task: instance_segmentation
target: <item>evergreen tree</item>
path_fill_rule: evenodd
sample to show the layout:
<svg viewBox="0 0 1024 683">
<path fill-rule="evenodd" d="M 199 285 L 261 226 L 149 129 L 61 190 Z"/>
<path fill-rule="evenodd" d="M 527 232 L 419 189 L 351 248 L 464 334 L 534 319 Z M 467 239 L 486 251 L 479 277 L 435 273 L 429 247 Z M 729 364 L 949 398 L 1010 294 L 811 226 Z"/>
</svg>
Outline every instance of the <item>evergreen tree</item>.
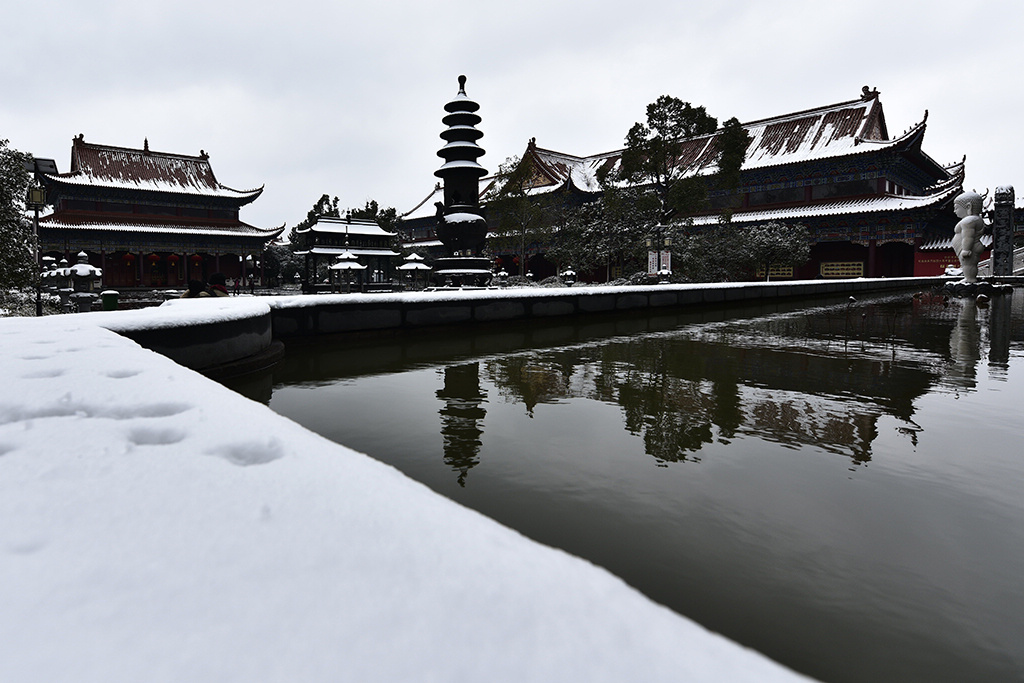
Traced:
<svg viewBox="0 0 1024 683">
<path fill-rule="evenodd" d="M 267 246 L 263 253 L 264 272 L 270 280 L 277 280 L 280 284 L 294 283 L 296 273 L 301 275 L 304 265 L 303 258 L 296 255 L 290 245 L 275 241 Z"/>
<path fill-rule="evenodd" d="M 323 194 L 314 204 L 312 208 L 307 212 L 306 218 L 298 223 L 290 229 L 288 239 L 290 248 L 294 251 L 304 249 L 304 240 L 302 235 L 297 231 L 307 229 L 315 223 L 319 217 L 323 216 L 328 217 L 340 217 L 338 206 L 339 200 L 337 196 L 332 199 L 328 194 Z"/>
<path fill-rule="evenodd" d="M 706 204 L 707 190 L 702 179 L 687 175 L 688 166 L 680 162 L 683 145 L 690 138 L 714 133 L 717 129 L 717 119 L 707 114 L 703 106 L 695 107 L 674 97 L 663 95 L 647 106 L 647 123 L 635 123 L 627 135 L 625 148 L 622 154 L 619 177 L 630 185 L 650 187 L 659 202 L 659 222 L 667 224 L 674 214 L 692 214 Z"/>
<path fill-rule="evenodd" d="M 546 243 L 551 233 L 549 224 L 551 216 L 546 196 L 531 196 L 529 190 L 535 177 L 535 171 L 531 157 L 521 158 L 514 156 L 507 159 L 500 167 L 494 184 L 498 189 L 494 196 L 487 204 L 488 211 L 496 224 L 491 226 L 492 234 L 488 240 L 491 251 L 511 252 L 519 256 L 519 276 L 526 273 L 526 255 L 528 246 L 535 243 Z"/>
<path fill-rule="evenodd" d="M 754 226 L 744 230 L 741 248 L 747 265 L 753 270 L 763 269 L 767 281 L 772 266 L 800 266 L 809 259 L 811 241 L 808 229 L 801 224 L 791 225 L 773 221 L 766 224 Z"/>
<path fill-rule="evenodd" d="M 677 272 L 681 271 L 688 281 L 708 282 L 738 281 L 752 279 L 758 270 L 763 269 L 767 279 L 771 266 L 800 266 L 809 259 L 811 242 L 808 229 L 802 225 L 791 225 L 775 222 L 747 227 L 740 227 L 726 221 L 682 239 L 678 247 Z"/>
<path fill-rule="evenodd" d="M 36 240 L 32 223 L 24 216 L 26 195 L 30 180 L 25 164 L 31 157 L 9 147 L 8 139 L 0 139 L 0 291 L 30 287 L 38 275 L 35 257 L 36 251 Z"/>
<path fill-rule="evenodd" d="M 350 215 L 351 217 L 366 220 L 373 220 L 383 229 L 388 232 L 395 232 L 396 230 L 398 221 L 396 209 L 392 207 L 380 209 L 378 202 L 375 200 L 368 200 L 363 208 L 358 208 L 350 209 L 346 215 Z"/>
<path fill-rule="evenodd" d="M 749 134 L 734 116 L 726 121 L 717 136 L 715 142 L 718 155 L 718 170 L 713 181 L 716 190 L 734 191 L 739 187 L 741 178 L 740 173 L 751 139 Z M 727 208 L 722 211 L 726 219 L 731 218 L 732 209 Z"/>
</svg>

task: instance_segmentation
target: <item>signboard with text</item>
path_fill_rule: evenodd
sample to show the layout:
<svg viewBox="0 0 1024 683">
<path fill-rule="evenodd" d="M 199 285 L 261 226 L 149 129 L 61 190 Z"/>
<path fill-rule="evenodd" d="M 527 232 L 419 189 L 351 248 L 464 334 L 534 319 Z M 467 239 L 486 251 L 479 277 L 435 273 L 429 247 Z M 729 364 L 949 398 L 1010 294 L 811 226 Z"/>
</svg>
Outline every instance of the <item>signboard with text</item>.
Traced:
<svg viewBox="0 0 1024 683">
<path fill-rule="evenodd" d="M 863 277 L 864 273 L 864 261 L 846 261 L 844 262 L 822 262 L 820 265 L 820 273 L 823 278 L 848 278 Z"/>
</svg>

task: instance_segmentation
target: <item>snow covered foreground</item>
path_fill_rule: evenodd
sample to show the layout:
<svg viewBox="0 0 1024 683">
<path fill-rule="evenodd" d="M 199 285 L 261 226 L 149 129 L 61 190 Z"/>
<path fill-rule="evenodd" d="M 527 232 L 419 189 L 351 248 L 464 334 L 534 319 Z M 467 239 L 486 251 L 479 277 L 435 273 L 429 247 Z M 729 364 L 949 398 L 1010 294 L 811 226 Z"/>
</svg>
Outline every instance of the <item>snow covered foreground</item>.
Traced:
<svg viewBox="0 0 1024 683">
<path fill-rule="evenodd" d="M 806 679 L 647 600 L 610 573 L 558 550 L 545 547 L 432 492 L 388 466 L 321 438 L 286 419 L 91 322 L 89 314 L 0 320 L 0 680 L 57 682 L 322 681 L 785 681 Z"/>
</svg>

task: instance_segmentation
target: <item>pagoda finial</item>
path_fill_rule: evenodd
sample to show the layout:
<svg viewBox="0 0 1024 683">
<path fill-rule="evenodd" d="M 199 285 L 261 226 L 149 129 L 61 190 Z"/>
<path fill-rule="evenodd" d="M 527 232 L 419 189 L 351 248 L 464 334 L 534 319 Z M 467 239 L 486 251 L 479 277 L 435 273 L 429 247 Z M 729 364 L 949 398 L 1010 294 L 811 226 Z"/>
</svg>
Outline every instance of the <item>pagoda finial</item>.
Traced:
<svg viewBox="0 0 1024 683">
<path fill-rule="evenodd" d="M 461 75 L 458 77 L 459 87 L 459 94 L 465 95 L 465 84 L 467 79 L 465 75 Z"/>
<path fill-rule="evenodd" d="M 150 150 L 148 141 L 148 137 L 147 137 L 145 138 L 144 139 L 144 153 L 149 154 Z"/>
</svg>

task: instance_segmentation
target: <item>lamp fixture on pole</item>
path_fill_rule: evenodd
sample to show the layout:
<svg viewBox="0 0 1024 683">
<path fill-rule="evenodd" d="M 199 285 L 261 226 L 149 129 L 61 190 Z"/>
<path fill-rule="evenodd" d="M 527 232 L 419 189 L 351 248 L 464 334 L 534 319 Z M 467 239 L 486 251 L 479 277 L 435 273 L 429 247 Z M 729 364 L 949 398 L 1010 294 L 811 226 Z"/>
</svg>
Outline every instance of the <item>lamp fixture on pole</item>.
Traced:
<svg viewBox="0 0 1024 683">
<path fill-rule="evenodd" d="M 35 283 L 36 295 L 35 299 L 36 317 L 42 316 L 41 292 L 41 273 L 39 270 L 40 259 L 39 228 L 39 213 L 41 209 L 46 203 L 46 193 L 45 188 L 39 185 L 33 185 L 29 189 L 26 203 L 33 209 L 34 215 L 35 257 Z"/>
</svg>

